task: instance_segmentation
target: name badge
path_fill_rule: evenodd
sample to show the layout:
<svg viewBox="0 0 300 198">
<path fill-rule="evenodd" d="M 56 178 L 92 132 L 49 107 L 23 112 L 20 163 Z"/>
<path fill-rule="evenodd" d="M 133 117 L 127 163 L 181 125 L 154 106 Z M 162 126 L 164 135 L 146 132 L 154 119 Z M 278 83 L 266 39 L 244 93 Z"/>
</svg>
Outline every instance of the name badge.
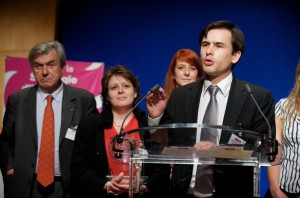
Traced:
<svg viewBox="0 0 300 198">
<path fill-rule="evenodd" d="M 229 140 L 228 144 L 232 144 L 245 145 L 246 143 L 246 141 L 237 136 L 238 135 L 232 134 Z"/>
<path fill-rule="evenodd" d="M 77 124 L 76 126 L 72 128 L 68 128 L 65 138 L 69 139 L 73 141 L 75 140 L 76 133 L 77 129 Z"/>
</svg>

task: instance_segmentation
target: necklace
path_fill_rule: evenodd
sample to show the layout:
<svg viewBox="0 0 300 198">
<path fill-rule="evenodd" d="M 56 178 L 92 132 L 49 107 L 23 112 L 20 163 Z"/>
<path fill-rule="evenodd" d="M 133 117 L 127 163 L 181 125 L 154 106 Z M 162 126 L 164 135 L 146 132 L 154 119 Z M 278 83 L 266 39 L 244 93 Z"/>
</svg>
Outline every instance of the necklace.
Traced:
<svg viewBox="0 0 300 198">
<path fill-rule="evenodd" d="M 113 118 L 113 124 L 117 127 L 121 128 L 121 124 L 117 123 Z M 127 118 L 127 120 L 130 120 L 131 119 L 133 114 L 130 114 Z M 122 127 L 126 128 L 124 127 L 129 123 L 127 122 L 128 123 L 124 122 L 124 124 L 121 122 L 124 126 Z"/>
<path fill-rule="evenodd" d="M 120 124 L 116 123 L 118 122 L 113 121 L 113 124 L 118 127 L 121 127 Z"/>
</svg>

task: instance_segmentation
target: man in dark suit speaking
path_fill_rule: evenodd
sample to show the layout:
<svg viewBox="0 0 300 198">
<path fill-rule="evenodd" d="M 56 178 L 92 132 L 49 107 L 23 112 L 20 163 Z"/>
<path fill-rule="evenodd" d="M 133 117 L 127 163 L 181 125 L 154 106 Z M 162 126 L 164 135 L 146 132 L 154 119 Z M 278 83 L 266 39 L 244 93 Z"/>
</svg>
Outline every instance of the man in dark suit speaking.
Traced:
<svg viewBox="0 0 300 198">
<path fill-rule="evenodd" d="M 3 121 L 3 128 L 0 138 L 0 162 L 4 183 L 4 194 L 6 198 L 19 198 L 24 197 L 41 198 L 45 197 L 50 198 L 61 198 L 70 196 L 70 162 L 73 144 L 76 132 L 76 128 L 78 123 L 81 119 L 98 113 L 94 96 L 88 91 L 66 85 L 61 80 L 62 73 L 66 65 L 66 55 L 62 44 L 56 41 L 45 42 L 39 43 L 32 48 L 29 53 L 29 62 L 37 83 L 35 86 L 23 89 L 9 96 Z"/>
<path fill-rule="evenodd" d="M 147 101 L 149 112 L 149 124 L 154 125 L 161 123 L 188 123 L 209 124 L 204 122 L 205 110 L 209 106 L 210 96 L 209 86 L 213 86 L 217 87 L 217 91 L 214 95 L 217 108 L 215 116 L 215 124 L 229 126 L 235 128 L 245 127 L 245 129 L 267 134 L 269 130 L 268 124 L 257 107 L 245 88 L 245 83 L 251 87 L 253 95 L 271 125 L 271 130 L 275 132 L 274 113 L 274 100 L 270 91 L 255 85 L 240 80 L 233 76 L 232 71 L 233 67 L 239 62 L 244 50 L 244 34 L 234 24 L 228 21 L 216 21 L 209 24 L 201 31 L 199 39 L 201 59 L 203 64 L 203 69 L 205 73 L 205 79 L 188 85 L 177 88 L 173 91 L 168 101 L 166 101 L 162 88 L 160 93 L 155 93 L 148 96 Z M 239 166 L 213 166 L 213 184 L 210 192 L 205 190 L 201 192 L 201 187 L 205 187 L 205 183 L 200 186 L 200 193 L 195 193 L 195 187 L 197 183 L 195 166 L 174 164 L 172 175 L 172 184 L 170 190 L 170 197 L 244 197 L 253 197 L 253 167 Z M 210 147 L 214 144 L 227 144 L 231 138 L 232 133 L 224 133 L 224 131 L 220 131 L 215 134 L 215 142 L 203 141 L 201 129 L 183 130 L 178 129 L 170 132 L 169 135 L 170 144 L 180 146 L 193 146 L 197 149 L 205 149 Z M 240 139 L 240 141 L 248 141 L 246 140 Z"/>
</svg>

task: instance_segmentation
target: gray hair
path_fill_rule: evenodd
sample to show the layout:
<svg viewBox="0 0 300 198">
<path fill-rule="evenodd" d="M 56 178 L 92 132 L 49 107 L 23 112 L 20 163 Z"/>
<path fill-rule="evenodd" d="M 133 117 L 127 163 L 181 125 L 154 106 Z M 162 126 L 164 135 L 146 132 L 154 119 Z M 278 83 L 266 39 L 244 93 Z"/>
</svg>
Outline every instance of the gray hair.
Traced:
<svg viewBox="0 0 300 198">
<path fill-rule="evenodd" d="M 63 46 L 60 42 L 56 41 L 45 41 L 47 42 L 42 42 L 35 45 L 30 51 L 28 57 L 29 61 L 32 67 L 34 64 L 34 60 L 37 55 L 40 55 L 47 54 L 52 50 L 54 49 L 56 51 L 59 58 L 60 66 L 62 67 L 66 65 L 66 55 L 65 50 Z"/>
</svg>

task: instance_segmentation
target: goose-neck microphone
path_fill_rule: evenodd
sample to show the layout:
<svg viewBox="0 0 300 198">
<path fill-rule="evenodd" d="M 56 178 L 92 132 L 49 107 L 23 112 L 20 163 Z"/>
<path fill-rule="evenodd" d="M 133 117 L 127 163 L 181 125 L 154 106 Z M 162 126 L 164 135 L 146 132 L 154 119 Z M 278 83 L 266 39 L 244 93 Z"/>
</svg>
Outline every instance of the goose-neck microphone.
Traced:
<svg viewBox="0 0 300 198">
<path fill-rule="evenodd" d="M 266 147 L 266 154 L 268 157 L 268 161 L 270 162 L 274 162 L 277 154 L 278 152 L 278 143 L 275 137 L 273 137 L 272 130 L 269 122 L 265 115 L 262 111 L 254 97 L 251 90 L 250 86 L 247 84 L 245 84 L 245 87 L 247 91 L 251 97 L 259 111 L 261 115 L 262 115 L 266 122 L 268 126 L 268 136 L 266 139 L 265 145 Z"/>
<path fill-rule="evenodd" d="M 139 100 L 131 109 L 126 115 L 122 123 L 120 128 L 120 132 L 115 138 L 116 142 L 119 144 L 123 143 L 126 138 L 126 134 L 124 134 L 124 126 L 125 122 L 129 116 L 137 107 L 144 99 L 152 93 L 156 92 L 160 87 L 160 86 L 161 85 L 157 84 L 151 88 L 146 95 Z M 122 156 L 121 152 L 123 152 L 123 150 L 115 148 L 115 144 L 113 144 L 113 151 L 115 151 L 115 158 L 121 158 Z"/>
</svg>

